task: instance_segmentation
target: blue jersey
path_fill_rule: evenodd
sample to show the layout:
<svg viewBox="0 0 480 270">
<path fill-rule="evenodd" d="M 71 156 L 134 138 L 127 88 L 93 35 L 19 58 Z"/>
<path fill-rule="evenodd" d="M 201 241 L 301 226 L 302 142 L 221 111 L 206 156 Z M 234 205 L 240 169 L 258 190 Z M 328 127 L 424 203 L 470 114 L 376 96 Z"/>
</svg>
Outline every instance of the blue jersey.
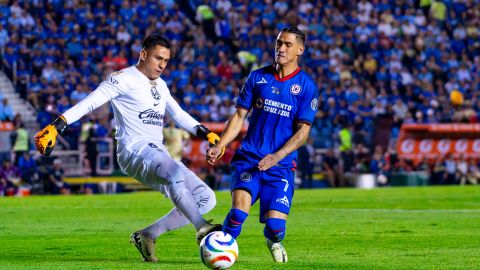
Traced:
<svg viewBox="0 0 480 270">
<path fill-rule="evenodd" d="M 318 105 L 318 91 L 315 82 L 303 71 L 299 67 L 294 73 L 280 79 L 273 66 L 268 66 L 251 72 L 237 99 L 236 106 L 253 111 L 246 136 L 243 140 L 237 153 L 248 157 L 252 163 L 257 164 L 262 158 L 279 150 L 293 135 L 296 131 L 296 124 L 300 122 L 311 124 L 314 118 Z M 294 151 L 279 162 L 278 166 L 290 168 L 296 166 L 296 151 Z"/>
</svg>

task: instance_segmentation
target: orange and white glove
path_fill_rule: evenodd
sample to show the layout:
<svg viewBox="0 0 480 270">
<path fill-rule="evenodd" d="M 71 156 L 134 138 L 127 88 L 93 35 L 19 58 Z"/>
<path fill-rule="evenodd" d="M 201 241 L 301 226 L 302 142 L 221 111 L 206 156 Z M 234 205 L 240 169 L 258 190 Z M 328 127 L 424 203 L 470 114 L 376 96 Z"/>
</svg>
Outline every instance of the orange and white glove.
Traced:
<svg viewBox="0 0 480 270">
<path fill-rule="evenodd" d="M 34 137 L 34 141 L 36 149 L 44 156 L 49 156 L 53 149 L 56 143 L 56 139 L 59 133 L 63 133 L 67 125 L 67 123 L 64 117 L 60 116 L 52 123 L 48 125 L 38 132 L 36 134 Z"/>
</svg>

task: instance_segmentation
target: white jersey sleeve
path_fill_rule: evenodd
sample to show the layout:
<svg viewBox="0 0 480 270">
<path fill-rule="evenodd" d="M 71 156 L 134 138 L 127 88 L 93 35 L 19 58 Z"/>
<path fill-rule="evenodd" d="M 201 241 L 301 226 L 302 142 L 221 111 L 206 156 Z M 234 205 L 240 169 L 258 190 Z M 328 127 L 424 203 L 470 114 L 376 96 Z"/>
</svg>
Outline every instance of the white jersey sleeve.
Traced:
<svg viewBox="0 0 480 270">
<path fill-rule="evenodd" d="M 196 130 L 195 126 L 200 125 L 200 123 L 182 109 L 172 96 L 168 93 L 166 104 L 166 110 L 167 112 L 177 125 L 191 133 L 195 135 L 196 135 Z"/>
<path fill-rule="evenodd" d="M 91 93 L 87 97 L 71 108 L 62 114 L 66 120 L 68 125 L 75 122 L 85 115 L 93 111 L 107 102 L 113 99 L 119 95 L 124 93 L 124 87 L 119 80 L 115 79 L 111 74 Z"/>
</svg>

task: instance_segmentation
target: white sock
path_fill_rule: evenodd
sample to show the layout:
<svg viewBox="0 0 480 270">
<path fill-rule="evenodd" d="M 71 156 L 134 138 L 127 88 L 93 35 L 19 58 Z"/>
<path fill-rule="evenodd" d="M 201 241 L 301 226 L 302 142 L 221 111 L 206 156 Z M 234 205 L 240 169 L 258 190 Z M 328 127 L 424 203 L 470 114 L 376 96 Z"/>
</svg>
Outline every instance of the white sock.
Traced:
<svg viewBox="0 0 480 270">
<path fill-rule="evenodd" d="M 215 193 L 205 183 L 192 173 L 188 173 L 185 178 L 185 185 L 194 201 L 196 206 L 191 209 L 196 209 L 200 215 L 205 214 L 212 210 L 216 203 Z M 166 232 L 180 228 L 189 224 L 190 223 L 189 219 L 176 208 L 174 208 L 167 214 L 149 226 L 142 230 L 145 233 L 150 237 L 155 239 Z M 202 217 L 201 227 L 205 222 Z"/>
<path fill-rule="evenodd" d="M 159 237 L 160 235 L 172 230 L 180 228 L 189 224 L 190 222 L 177 208 L 173 208 L 170 212 L 158 220 L 154 223 L 142 230 L 148 237 L 155 239 Z"/>
</svg>

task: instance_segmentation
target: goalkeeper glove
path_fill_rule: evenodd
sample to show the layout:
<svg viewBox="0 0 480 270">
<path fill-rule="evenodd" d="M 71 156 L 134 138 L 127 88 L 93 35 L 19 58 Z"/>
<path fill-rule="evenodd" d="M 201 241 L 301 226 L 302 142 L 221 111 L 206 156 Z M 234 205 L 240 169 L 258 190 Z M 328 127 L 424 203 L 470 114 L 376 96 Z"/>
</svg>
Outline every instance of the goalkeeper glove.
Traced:
<svg viewBox="0 0 480 270">
<path fill-rule="evenodd" d="M 48 125 L 41 130 L 35 135 L 34 140 L 36 149 L 43 155 L 49 156 L 52 151 L 54 147 L 56 142 L 56 138 L 59 133 L 62 134 L 66 127 L 67 123 L 64 117 L 60 115 L 53 123 Z"/>
<path fill-rule="evenodd" d="M 201 138 L 208 141 L 211 146 L 214 145 L 215 145 L 219 142 L 220 138 L 217 134 L 211 131 L 206 127 L 202 125 L 198 125 L 196 126 L 197 128 L 196 135 Z M 217 158 L 219 159 L 222 157 L 225 152 L 225 147 L 222 147 L 220 156 Z"/>
</svg>

